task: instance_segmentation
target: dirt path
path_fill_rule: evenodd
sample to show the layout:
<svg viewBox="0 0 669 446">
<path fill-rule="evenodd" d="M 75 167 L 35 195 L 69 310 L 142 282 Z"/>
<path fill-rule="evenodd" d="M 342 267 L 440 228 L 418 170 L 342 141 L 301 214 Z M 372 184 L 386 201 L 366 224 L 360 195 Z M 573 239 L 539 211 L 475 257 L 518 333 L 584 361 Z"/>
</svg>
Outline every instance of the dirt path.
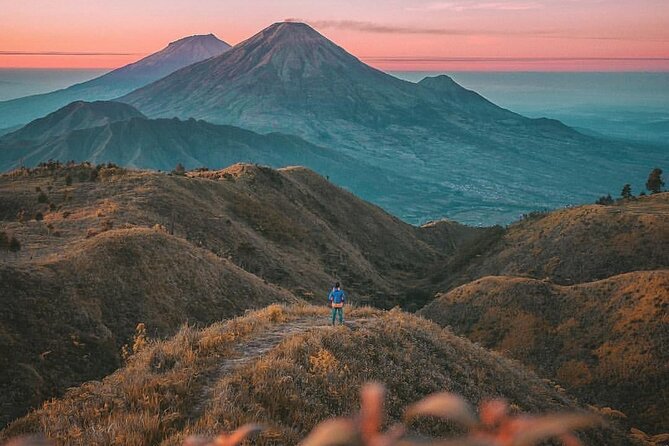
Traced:
<svg viewBox="0 0 669 446">
<path fill-rule="evenodd" d="M 226 375 L 250 362 L 259 358 L 274 348 L 284 340 L 293 335 L 300 334 L 312 329 L 331 327 L 328 316 L 313 317 L 313 316 L 282 323 L 278 323 L 266 331 L 237 344 L 232 354 L 224 359 L 215 372 L 206 377 L 206 381 L 199 404 L 194 407 L 189 419 L 193 421 L 200 417 L 210 403 L 216 383 Z M 345 326 L 350 329 L 357 329 L 374 318 L 357 318 L 345 321 Z"/>
</svg>

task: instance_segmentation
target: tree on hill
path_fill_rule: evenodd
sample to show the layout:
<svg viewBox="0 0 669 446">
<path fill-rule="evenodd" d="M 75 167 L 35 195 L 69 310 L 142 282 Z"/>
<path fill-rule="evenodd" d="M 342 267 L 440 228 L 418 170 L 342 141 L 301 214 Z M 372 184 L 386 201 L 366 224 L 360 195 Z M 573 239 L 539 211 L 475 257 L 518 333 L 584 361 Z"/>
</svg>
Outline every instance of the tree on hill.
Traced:
<svg viewBox="0 0 669 446">
<path fill-rule="evenodd" d="M 662 169 L 658 168 L 654 168 L 649 175 L 646 185 L 647 190 L 651 192 L 651 194 L 660 193 L 665 184 L 662 178 L 662 173 L 663 173 Z"/>
<path fill-rule="evenodd" d="M 629 199 L 633 198 L 633 197 L 630 184 L 625 184 L 621 192 L 621 198 L 624 199 Z"/>
<path fill-rule="evenodd" d="M 185 175 L 185 167 L 180 163 L 178 163 L 175 167 L 173 171 L 174 174 L 177 175 Z"/>
<path fill-rule="evenodd" d="M 608 196 L 603 196 L 598 199 L 595 203 L 601 205 L 610 205 L 614 204 L 614 201 L 610 194 L 606 195 Z"/>
</svg>

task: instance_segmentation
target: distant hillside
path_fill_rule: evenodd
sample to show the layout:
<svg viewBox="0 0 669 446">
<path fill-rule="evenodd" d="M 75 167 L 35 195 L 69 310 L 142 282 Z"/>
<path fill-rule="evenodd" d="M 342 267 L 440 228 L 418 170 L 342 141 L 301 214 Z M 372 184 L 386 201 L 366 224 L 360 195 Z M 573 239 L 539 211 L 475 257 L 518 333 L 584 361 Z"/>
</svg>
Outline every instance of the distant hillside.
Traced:
<svg viewBox="0 0 669 446">
<path fill-rule="evenodd" d="M 311 171 L 297 167 L 278 170 L 242 164 L 219 171 L 194 172 L 184 176 L 126 170 L 111 166 L 98 168 L 82 165 L 66 167 L 52 165 L 0 175 L 0 231 L 15 237 L 22 244 L 19 253 L 0 250 L 0 335 L 1 343 L 0 404 L 3 408 L 1 423 L 21 414 L 28 408 L 84 380 L 100 378 L 118 366 L 120 349 L 140 321 L 148 324 L 152 334 L 168 335 L 185 322 L 207 323 L 275 302 L 293 302 L 296 295 L 313 302 L 324 303 L 334 280 L 340 280 L 354 303 L 371 303 L 388 308 L 399 304 L 416 309 L 428 296 L 419 292 L 427 266 L 451 253 L 457 243 L 447 233 L 426 235 L 424 230 L 409 225 L 337 187 Z"/>
<path fill-rule="evenodd" d="M 59 136 L 67 134 L 73 131 L 106 125 L 114 122 L 143 117 L 145 116 L 134 108 L 126 104 L 108 101 L 97 101 L 93 102 L 75 101 L 56 111 L 33 121 L 9 135 L 2 137 L 0 144 L 4 146 L 15 144 L 20 146 L 25 155 L 32 155 L 32 146 L 27 142 L 43 142 Z M 49 160 L 43 156 L 38 161 L 40 162 Z M 3 152 L 3 157 L 7 156 Z"/>
<path fill-rule="evenodd" d="M 234 262 L 245 269 L 271 282 L 285 286 L 297 292 L 326 292 L 322 288 L 337 276 L 357 298 L 390 307 L 406 299 L 405 291 L 423 277 L 426 268 L 453 252 L 457 244 L 448 232 L 431 236 L 427 230 L 409 225 L 338 187 L 308 169 L 295 167 L 276 170 L 249 164 L 238 164 L 222 170 L 194 172 L 181 176 L 113 168 L 95 169 L 83 166 L 68 168 L 41 168 L 29 173 L 20 171 L 0 176 L 0 215 L 5 231 L 14 232 L 27 248 L 19 253 L 18 262 L 60 254 L 72 243 L 84 238 L 88 230 L 99 232 L 109 225 L 116 229 L 125 225 L 149 227 L 159 224 L 173 229 L 174 234 Z M 23 208 L 27 223 L 22 225 L 16 217 Z M 42 222 L 32 220 L 38 211 L 45 215 Z M 47 224 L 60 236 L 48 236 Z M 95 181 L 89 181 L 94 169 L 97 174 Z M 72 181 L 71 187 L 66 184 L 68 174 Z M 6 254 L 10 261 L 14 254 Z"/>
<path fill-rule="evenodd" d="M 537 214 L 511 225 L 505 231 L 501 228 L 485 230 L 485 236 L 476 239 L 467 245 L 468 256 L 465 252 L 446 261 L 433 279 L 443 292 L 481 277 L 498 275 L 523 276 L 539 279 L 547 278 L 556 283 L 565 285 L 592 281 L 631 271 L 669 268 L 669 193 L 660 193 L 608 206 L 592 205 L 575 207 Z"/>
<path fill-rule="evenodd" d="M 77 101 L 29 124 L 19 130 L 0 138 L 0 170 L 8 170 L 22 166 L 31 167 L 53 159 L 64 161 L 69 160 L 102 163 L 112 162 L 124 167 L 141 167 L 169 171 L 179 163 L 189 169 L 202 167 L 221 168 L 239 162 L 253 162 L 278 167 L 290 165 L 304 165 L 334 179 L 335 184 L 344 184 L 356 190 L 365 198 L 383 196 L 392 201 L 394 196 L 386 194 L 395 182 L 409 180 L 380 169 L 372 164 L 367 165 L 335 150 L 317 146 L 297 137 L 278 133 L 264 135 L 232 126 L 211 124 L 203 121 L 171 119 L 149 119 L 127 104 L 110 101 L 83 102 Z"/>
<path fill-rule="evenodd" d="M 227 44 L 210 34 L 186 37 L 170 43 L 167 47 L 140 60 L 112 71 L 100 77 L 57 91 L 0 102 L 0 129 L 24 124 L 50 113 L 74 101 L 89 101 L 113 99 L 165 76 L 183 67 L 221 54 L 231 47 Z"/>
<path fill-rule="evenodd" d="M 28 432 L 42 432 L 60 444 L 89 444 L 180 445 L 187 433 L 218 433 L 251 421 L 263 422 L 271 428 L 253 444 L 295 444 L 318 422 L 329 417 L 352 413 L 358 406 L 358 389 L 366 380 L 379 380 L 387 385 L 390 397 L 386 402 L 391 422 L 400 418 L 400 409 L 431 392 L 446 390 L 459 393 L 475 404 L 486 398 L 506 398 L 516 410 L 532 413 L 575 410 L 579 405 L 519 365 L 419 318 L 395 310 L 387 313 L 360 308 L 349 313 L 349 327 L 327 327 L 327 310 L 310 307 L 273 307 L 199 330 L 185 327 L 172 339 L 150 344 L 133 357 L 127 366 L 101 381 L 94 381 L 68 391 L 65 396 L 18 420 L 0 434 L 0 439 Z M 586 445 L 633 444 L 615 429 L 604 427 L 581 436 Z M 435 424 L 431 432 L 435 434 L 453 433 L 453 425 Z M 428 432 L 428 424 L 415 424 L 419 431 Z"/>
<path fill-rule="evenodd" d="M 218 124 L 233 125 L 263 133 L 280 132 L 295 135 L 317 145 L 332 148 L 367 165 L 373 165 L 407 180 L 394 182 L 384 193 L 373 195 L 351 186 L 353 191 L 368 198 L 406 220 L 415 223 L 446 216 L 463 223 L 481 225 L 512 222 L 528 211 L 590 201 L 630 182 L 638 185 L 652 167 L 666 163 L 666 151 L 659 148 L 645 148 L 586 136 L 557 121 L 548 119 L 530 119 L 497 106 L 475 92 L 465 89 L 447 76 L 428 78 L 418 83 L 404 81 L 368 66 L 306 24 L 287 22 L 273 24 L 221 55 L 184 68 L 117 99 L 132 105 L 151 118 L 195 118 Z M 355 177 L 367 175 L 361 171 Z"/>
<path fill-rule="evenodd" d="M 664 270 L 628 273 L 599 281 L 570 286 L 559 286 L 546 281 L 514 277 L 486 277 L 440 295 L 419 313 L 443 326 L 451 326 L 455 332 L 483 345 L 508 355 L 530 366 L 541 375 L 553 378 L 582 400 L 624 411 L 632 424 L 649 432 L 666 432 L 669 410 L 665 403 L 669 398 L 669 349 L 669 268 Z"/>
</svg>

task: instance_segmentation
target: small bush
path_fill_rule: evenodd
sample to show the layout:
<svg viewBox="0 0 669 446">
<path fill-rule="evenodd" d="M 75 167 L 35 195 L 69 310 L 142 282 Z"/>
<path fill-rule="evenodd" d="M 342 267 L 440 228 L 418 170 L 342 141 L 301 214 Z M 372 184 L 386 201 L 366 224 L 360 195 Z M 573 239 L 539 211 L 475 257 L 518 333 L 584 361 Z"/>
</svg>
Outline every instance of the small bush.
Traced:
<svg viewBox="0 0 669 446">
<path fill-rule="evenodd" d="M 47 203 L 48 199 L 48 197 L 44 192 L 40 191 L 37 198 L 38 203 Z"/>
<path fill-rule="evenodd" d="M 654 168 L 649 175 L 648 179 L 646 183 L 646 189 L 652 194 L 660 193 L 665 184 L 662 178 L 663 171 L 659 168 Z"/>
<path fill-rule="evenodd" d="M 632 190 L 630 184 L 625 184 L 621 192 L 621 197 L 622 199 L 627 200 L 633 198 Z"/>
<path fill-rule="evenodd" d="M 538 211 L 530 211 L 532 212 L 522 214 L 521 219 L 523 221 L 531 221 L 538 220 L 550 214 L 550 212 L 545 210 L 541 211 L 537 210 Z"/>
<path fill-rule="evenodd" d="M 600 197 L 595 203 L 595 204 L 608 206 L 609 205 L 613 205 L 614 201 L 610 194 L 608 194 L 608 195 Z"/>
<path fill-rule="evenodd" d="M 176 175 L 185 175 L 186 171 L 184 166 L 180 163 L 178 163 L 175 167 L 172 173 Z"/>
<path fill-rule="evenodd" d="M 42 221 L 44 217 L 42 212 L 37 212 L 34 217 L 35 220 L 38 221 Z"/>
<path fill-rule="evenodd" d="M 72 178 L 70 174 L 67 174 L 65 178 L 65 183 L 67 186 L 71 186 L 72 184 Z"/>
<path fill-rule="evenodd" d="M 20 251 L 21 247 L 21 246 L 20 242 L 16 238 L 12 236 L 9 243 L 9 250 L 12 252 L 16 252 Z"/>
</svg>

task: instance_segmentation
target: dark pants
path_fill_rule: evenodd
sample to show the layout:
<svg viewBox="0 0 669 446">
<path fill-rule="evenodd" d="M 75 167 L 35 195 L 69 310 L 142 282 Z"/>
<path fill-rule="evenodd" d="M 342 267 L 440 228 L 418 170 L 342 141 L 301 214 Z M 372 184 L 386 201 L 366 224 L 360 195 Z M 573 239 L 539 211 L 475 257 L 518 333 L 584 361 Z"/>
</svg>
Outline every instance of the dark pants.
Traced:
<svg viewBox="0 0 669 446">
<path fill-rule="evenodd" d="M 335 319 L 337 314 L 339 315 L 339 320 L 340 324 L 343 324 L 343 308 L 334 308 L 333 306 L 332 311 L 332 322 L 333 326 L 335 323 Z"/>
</svg>

